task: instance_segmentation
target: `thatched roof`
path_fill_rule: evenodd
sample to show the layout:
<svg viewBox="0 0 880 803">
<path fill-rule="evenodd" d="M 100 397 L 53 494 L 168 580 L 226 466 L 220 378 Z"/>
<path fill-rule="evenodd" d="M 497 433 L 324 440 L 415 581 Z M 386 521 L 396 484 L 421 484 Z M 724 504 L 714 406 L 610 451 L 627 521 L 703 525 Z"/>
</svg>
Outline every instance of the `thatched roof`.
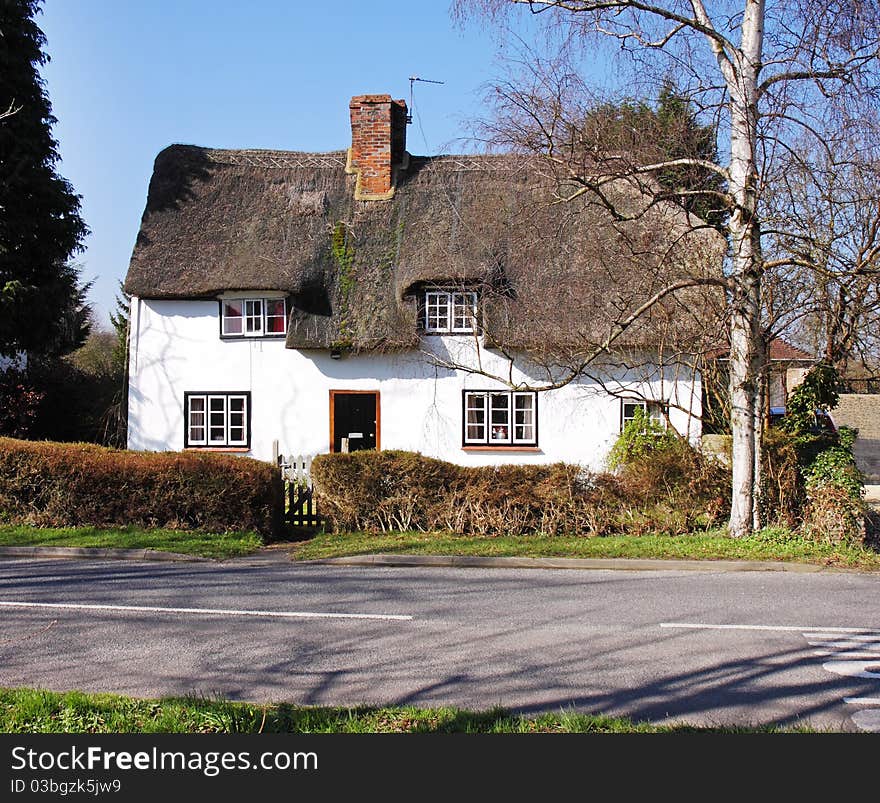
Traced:
<svg viewBox="0 0 880 803">
<path fill-rule="evenodd" d="M 273 151 L 218 150 L 174 144 L 157 156 L 146 207 L 125 285 L 128 293 L 147 298 L 209 298 L 230 290 L 283 290 L 291 295 L 292 307 L 287 345 L 292 348 L 326 348 L 339 345 L 360 349 L 404 349 L 418 344 L 415 292 L 425 284 L 479 284 L 483 294 L 486 333 L 491 343 L 511 347 L 576 343 L 578 348 L 603 337 L 623 312 L 684 272 L 720 273 L 718 241 L 704 230 L 693 234 L 684 211 L 669 205 L 652 206 L 636 223 L 616 223 L 607 211 L 585 196 L 572 203 L 552 205 L 556 182 L 543 174 L 537 162 L 513 156 L 465 156 L 411 157 L 390 201 L 355 201 L 353 177 L 345 173 L 345 152 L 315 154 Z M 639 339 L 653 340 L 649 329 L 665 316 L 666 326 L 694 302 L 665 305 L 640 329 Z M 613 191 L 635 211 L 642 198 L 624 186 Z"/>
</svg>

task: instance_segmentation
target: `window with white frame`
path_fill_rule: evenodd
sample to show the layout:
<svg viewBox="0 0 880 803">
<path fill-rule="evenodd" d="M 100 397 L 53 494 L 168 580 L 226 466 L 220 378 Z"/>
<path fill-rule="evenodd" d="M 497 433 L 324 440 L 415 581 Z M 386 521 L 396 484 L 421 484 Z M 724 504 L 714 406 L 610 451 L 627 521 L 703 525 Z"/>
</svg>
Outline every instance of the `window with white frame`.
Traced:
<svg viewBox="0 0 880 803">
<path fill-rule="evenodd" d="M 431 289 L 425 291 L 423 324 L 426 332 L 431 333 L 473 333 L 477 328 L 477 293 L 472 291 L 448 291 Z"/>
<path fill-rule="evenodd" d="M 464 446 L 480 445 L 485 446 L 537 446 L 537 394 L 532 391 L 464 391 L 463 398 Z"/>
<path fill-rule="evenodd" d="M 285 298 L 242 298 L 240 299 L 225 299 L 221 301 L 221 333 L 223 337 L 246 337 L 281 336 L 286 333 L 287 313 Z"/>
<path fill-rule="evenodd" d="M 250 428 L 250 392 L 231 393 L 219 392 L 186 392 L 184 396 L 185 418 L 185 447 L 248 447 Z"/>
<path fill-rule="evenodd" d="M 628 423 L 635 419 L 638 410 L 642 411 L 643 415 L 648 418 L 659 423 L 665 427 L 666 423 L 665 406 L 657 402 L 651 402 L 640 400 L 623 399 L 621 402 L 621 419 L 620 428 L 621 433 Z"/>
</svg>

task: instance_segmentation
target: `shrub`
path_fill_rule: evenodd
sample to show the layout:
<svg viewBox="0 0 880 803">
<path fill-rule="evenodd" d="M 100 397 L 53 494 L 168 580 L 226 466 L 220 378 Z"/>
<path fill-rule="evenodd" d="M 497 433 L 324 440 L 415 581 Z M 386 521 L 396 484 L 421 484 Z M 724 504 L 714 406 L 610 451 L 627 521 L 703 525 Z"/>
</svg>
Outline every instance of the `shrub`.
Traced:
<svg viewBox="0 0 880 803">
<path fill-rule="evenodd" d="M 839 397 L 838 389 L 840 378 L 838 372 L 832 365 L 823 362 L 816 365 L 808 372 L 800 384 L 792 390 L 787 401 L 786 414 L 780 427 L 795 435 L 806 434 L 815 428 L 816 420 L 816 411 L 820 409 L 831 409 L 837 405 Z"/>
<path fill-rule="evenodd" d="M 796 527 L 800 522 L 806 498 L 801 469 L 802 453 L 798 450 L 798 438 L 780 429 L 771 427 L 765 430 L 762 451 L 761 503 L 762 511 L 762 518 L 766 521 L 781 523 L 789 527 Z"/>
<path fill-rule="evenodd" d="M 643 408 L 636 407 L 633 418 L 627 422 L 611 449 L 607 461 L 609 469 L 614 470 L 634 460 L 671 447 L 680 438 L 673 430 L 665 428 L 657 421 L 649 417 Z"/>
<path fill-rule="evenodd" d="M 722 511 L 725 497 L 721 487 L 712 485 L 726 471 L 709 467 L 701 460 L 695 460 L 683 468 L 672 466 L 675 458 L 671 452 L 659 473 L 639 472 L 638 464 L 621 476 L 591 472 L 568 464 L 465 467 L 403 451 L 360 451 L 349 454 L 320 455 L 311 467 L 320 510 L 335 531 L 441 530 L 484 535 L 520 535 L 534 533 L 596 535 L 654 530 L 683 531 L 700 519 L 713 521 Z M 672 499 L 684 508 L 684 513 L 669 513 Z"/>
<path fill-rule="evenodd" d="M 817 431 L 814 412 L 819 405 L 833 406 L 836 401 L 835 372 L 829 367 L 818 366 L 808 376 L 803 387 L 799 386 L 792 393 L 784 428 L 771 428 L 765 433 L 763 455 L 762 501 L 765 518 L 784 521 L 791 526 L 800 525 L 802 535 L 809 538 L 834 542 L 847 541 L 865 541 L 867 509 L 862 499 L 864 477 L 857 467 L 853 453 L 857 430 L 842 426 L 838 433 Z"/>
<path fill-rule="evenodd" d="M 860 498 L 854 498 L 845 487 L 831 483 L 813 487 L 809 492 L 809 502 L 806 512 L 803 530 L 804 535 L 814 540 L 836 543 L 863 543 L 866 535 L 866 508 Z"/>
<path fill-rule="evenodd" d="M 659 447 L 629 461 L 620 470 L 621 489 L 624 500 L 644 511 L 654 510 L 654 514 L 648 517 L 650 530 L 680 533 L 690 531 L 697 523 L 709 526 L 719 524 L 726 516 L 729 510 L 730 469 L 714 457 L 702 455 L 681 438 L 675 436 Z"/>
<path fill-rule="evenodd" d="M 856 465 L 853 453 L 853 445 L 858 432 L 850 428 L 842 427 L 838 436 L 838 444 L 826 447 L 819 452 L 803 472 L 808 503 L 805 516 L 804 531 L 811 538 L 836 542 L 864 541 L 866 532 L 866 519 L 867 509 L 862 499 L 864 477 Z"/>
<path fill-rule="evenodd" d="M 279 472 L 269 464 L 242 457 L 210 453 L 184 452 L 149 453 L 118 450 L 81 443 L 29 442 L 0 437 L 0 516 L 8 521 L 39 526 L 109 526 L 130 525 L 215 532 L 254 531 L 271 538 L 280 527 L 281 491 Z"/>
</svg>

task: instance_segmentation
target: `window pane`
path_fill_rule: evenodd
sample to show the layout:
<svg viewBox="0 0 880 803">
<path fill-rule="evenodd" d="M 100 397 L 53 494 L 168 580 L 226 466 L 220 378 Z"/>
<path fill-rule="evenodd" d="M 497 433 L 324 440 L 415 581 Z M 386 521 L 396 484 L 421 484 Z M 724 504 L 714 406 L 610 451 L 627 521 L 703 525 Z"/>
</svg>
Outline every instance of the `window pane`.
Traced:
<svg viewBox="0 0 880 803">
<path fill-rule="evenodd" d="M 229 444 L 235 444 L 240 445 L 245 443 L 246 421 L 245 415 L 246 403 L 244 397 L 237 396 L 229 397 L 228 403 L 229 415 Z"/>
<path fill-rule="evenodd" d="M 534 419 L 534 394 L 514 394 L 514 439 L 518 441 L 523 441 L 534 442 L 535 438 Z"/>
<path fill-rule="evenodd" d="M 479 393 L 470 393 L 466 395 L 466 442 L 474 442 L 485 443 L 487 439 L 486 436 L 486 398 L 485 394 Z"/>
<path fill-rule="evenodd" d="M 266 301 L 266 312 L 267 316 L 284 316 L 285 312 L 285 303 L 284 299 L 270 299 Z"/>
<path fill-rule="evenodd" d="M 263 330 L 262 324 L 263 322 L 263 307 L 262 300 L 245 300 L 245 334 L 261 334 Z"/>
<path fill-rule="evenodd" d="M 506 393 L 495 393 L 490 395 L 490 442 L 509 442 L 510 438 L 510 394 Z"/>
<path fill-rule="evenodd" d="M 457 332 L 470 332 L 474 331 L 474 327 L 476 310 L 476 293 L 452 293 L 453 318 L 452 329 Z"/>
<path fill-rule="evenodd" d="M 623 402 L 623 417 L 626 422 L 635 418 L 637 408 L 644 410 L 646 404 L 639 402 Z"/>
<path fill-rule="evenodd" d="M 189 397 L 189 419 L 188 442 L 198 444 L 205 442 L 205 397 Z"/>
<path fill-rule="evenodd" d="M 211 396 L 208 401 L 209 443 L 220 444 L 225 444 L 226 440 L 226 398 L 219 396 Z"/>
<path fill-rule="evenodd" d="M 223 334 L 230 335 L 242 333 L 243 320 L 242 317 L 242 302 L 238 300 L 223 301 L 222 310 L 223 323 L 222 328 Z"/>
<path fill-rule="evenodd" d="M 266 332 L 274 334 L 284 334 L 286 327 L 286 307 L 284 299 L 270 299 L 265 301 L 266 311 Z"/>
<path fill-rule="evenodd" d="M 449 294 L 444 292 L 428 292 L 426 295 L 426 331 L 449 331 Z"/>
</svg>

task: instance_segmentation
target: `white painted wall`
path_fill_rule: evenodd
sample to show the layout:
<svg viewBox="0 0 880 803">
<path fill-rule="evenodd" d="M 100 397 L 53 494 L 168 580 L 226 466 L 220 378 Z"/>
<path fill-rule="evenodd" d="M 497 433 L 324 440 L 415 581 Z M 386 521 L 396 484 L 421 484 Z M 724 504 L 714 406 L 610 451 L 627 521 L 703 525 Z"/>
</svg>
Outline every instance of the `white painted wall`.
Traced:
<svg viewBox="0 0 880 803">
<path fill-rule="evenodd" d="M 578 463 L 599 471 L 619 431 L 621 401 L 587 380 L 538 395 L 539 452 L 467 452 L 462 449 L 462 389 L 504 389 L 502 385 L 480 376 L 435 367 L 425 355 L 415 352 L 393 355 L 348 355 L 333 361 L 327 351 L 298 351 L 286 349 L 283 340 L 224 340 L 220 339 L 217 301 L 161 301 L 132 298 L 128 445 L 132 450 L 182 450 L 184 442 L 183 391 L 252 392 L 251 456 L 271 461 L 273 440 L 278 440 L 281 453 L 311 455 L 330 451 L 329 390 L 379 390 L 381 411 L 380 448 L 409 450 L 464 465 L 565 462 Z M 646 383 L 643 370 L 608 378 L 656 398 L 661 398 L 700 414 L 700 380 L 676 378 L 668 368 L 664 375 Z M 462 357 L 475 348 L 469 337 L 424 337 L 425 348 Z M 672 425 L 696 442 L 700 436 L 699 421 L 681 410 L 671 410 Z M 506 376 L 507 364 L 496 353 L 482 350 L 483 366 Z M 514 370 L 514 380 L 528 379 L 521 370 Z"/>
</svg>

